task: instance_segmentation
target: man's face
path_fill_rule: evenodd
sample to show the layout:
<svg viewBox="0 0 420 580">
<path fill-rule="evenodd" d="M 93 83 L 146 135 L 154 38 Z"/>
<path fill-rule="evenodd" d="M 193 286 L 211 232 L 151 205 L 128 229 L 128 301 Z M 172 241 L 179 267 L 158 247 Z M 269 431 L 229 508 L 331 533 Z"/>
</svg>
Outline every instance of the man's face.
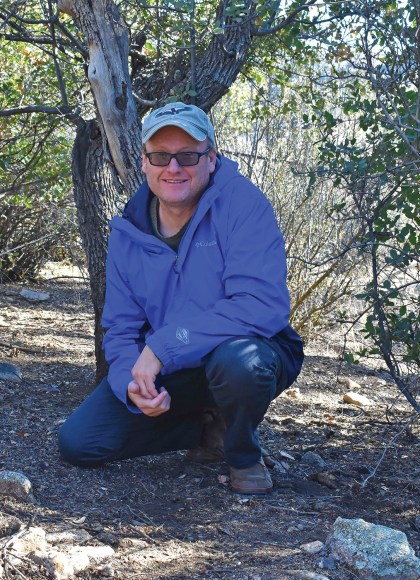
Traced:
<svg viewBox="0 0 420 580">
<path fill-rule="evenodd" d="M 216 153 L 213 148 L 209 153 L 200 157 L 197 166 L 180 166 L 174 157 L 168 165 L 163 167 L 151 165 L 143 151 L 142 155 L 142 170 L 146 176 L 150 188 L 163 205 L 175 208 L 192 208 L 196 206 L 210 179 L 210 174 L 214 172 L 216 163 Z M 187 152 L 204 152 L 208 147 L 208 141 L 201 142 L 197 141 L 182 129 L 172 126 L 166 126 L 155 133 L 147 142 L 145 146 L 146 152 L 165 152 L 170 153 Z"/>
</svg>

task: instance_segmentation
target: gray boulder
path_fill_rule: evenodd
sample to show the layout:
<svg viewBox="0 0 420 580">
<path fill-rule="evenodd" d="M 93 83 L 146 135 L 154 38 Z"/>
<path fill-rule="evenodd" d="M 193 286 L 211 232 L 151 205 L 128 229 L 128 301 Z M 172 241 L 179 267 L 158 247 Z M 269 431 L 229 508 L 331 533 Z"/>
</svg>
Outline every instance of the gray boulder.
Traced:
<svg viewBox="0 0 420 580">
<path fill-rule="evenodd" d="M 0 362 L 0 379 L 11 382 L 15 382 L 19 383 L 22 379 L 22 374 L 20 368 L 12 363 L 8 363 Z"/>
<path fill-rule="evenodd" d="M 409 544 L 404 533 L 384 526 L 371 524 L 361 519 L 349 520 L 338 517 L 335 522 L 332 531 L 326 540 L 326 550 L 331 557 L 344 563 L 351 568 L 365 580 L 418 580 L 420 576 L 420 559 L 415 556 L 414 551 Z"/>
<path fill-rule="evenodd" d="M 5 470 L 0 472 L 0 496 L 10 496 L 22 501 L 33 501 L 32 488 L 31 482 L 25 475 L 20 472 L 10 471 Z"/>
</svg>

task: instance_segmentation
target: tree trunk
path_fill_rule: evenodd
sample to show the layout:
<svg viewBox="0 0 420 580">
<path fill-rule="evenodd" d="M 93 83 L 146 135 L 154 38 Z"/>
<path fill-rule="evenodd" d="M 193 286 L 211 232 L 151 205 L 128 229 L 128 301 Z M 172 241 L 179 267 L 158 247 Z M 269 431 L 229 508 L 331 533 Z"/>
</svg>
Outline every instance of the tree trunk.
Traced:
<svg viewBox="0 0 420 580">
<path fill-rule="evenodd" d="M 87 258 L 92 299 L 95 316 L 95 333 L 96 377 L 99 382 L 106 374 L 107 366 L 101 346 L 103 335 L 101 320 L 105 294 L 105 269 L 108 234 L 108 223 L 111 217 L 117 213 L 116 195 L 130 197 L 141 183 L 141 125 L 133 98 L 128 66 L 129 37 L 127 28 L 115 4 L 110 0 L 68 0 L 59 4 L 60 9 L 72 15 L 86 37 L 89 51 L 88 76 L 97 109 L 97 119 L 79 127 L 73 150 L 73 161 L 72 166 L 75 198 L 82 241 Z"/>
<path fill-rule="evenodd" d="M 86 37 L 89 53 L 88 77 L 97 109 L 97 120 L 107 144 L 106 154 L 109 153 L 120 179 L 129 195 L 137 189 L 141 181 L 141 124 L 134 100 L 128 66 L 129 44 L 128 29 L 115 3 L 111 0 L 72 0 L 71 5 L 60 2 L 60 9 L 70 12 Z"/>
<path fill-rule="evenodd" d="M 105 268 L 108 234 L 108 221 L 117 213 L 116 198 L 123 196 L 123 188 L 116 174 L 114 166 L 107 160 L 103 146 L 104 141 L 96 121 L 92 120 L 79 127 L 73 149 L 72 162 L 72 168 L 75 200 L 82 243 L 86 254 L 90 281 L 91 296 L 94 309 L 95 324 L 96 379 L 98 383 L 107 373 L 107 365 L 102 349 L 103 330 L 101 324 L 101 319 L 105 294 Z"/>
</svg>

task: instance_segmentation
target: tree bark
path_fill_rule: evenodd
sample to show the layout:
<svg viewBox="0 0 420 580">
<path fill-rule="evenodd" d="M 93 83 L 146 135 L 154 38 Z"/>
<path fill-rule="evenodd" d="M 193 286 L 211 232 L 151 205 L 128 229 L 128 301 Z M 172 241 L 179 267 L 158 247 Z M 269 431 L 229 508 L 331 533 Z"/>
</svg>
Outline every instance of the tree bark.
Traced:
<svg viewBox="0 0 420 580">
<path fill-rule="evenodd" d="M 104 151 L 108 151 L 126 191 L 131 194 L 136 190 L 141 180 L 141 124 L 134 101 L 128 67 L 129 41 L 128 29 L 115 3 L 110 0 L 73 0 L 70 7 L 68 1 L 65 7 L 67 12 L 71 11 L 87 40 L 89 54 L 88 77 L 97 108 L 98 120 L 107 145 Z"/>
<path fill-rule="evenodd" d="M 103 146 L 103 139 L 98 124 L 94 119 L 79 127 L 73 149 L 72 162 L 72 168 L 75 200 L 82 243 L 86 254 L 90 281 L 91 296 L 95 315 L 95 335 L 96 379 L 98 383 L 107 373 L 107 365 L 102 349 L 103 330 L 101 324 L 101 319 L 105 295 L 105 268 L 109 228 L 108 223 L 112 216 L 117 213 L 116 198 L 123 196 L 123 188 L 117 176 L 114 166 L 108 161 Z"/>
<path fill-rule="evenodd" d="M 117 212 L 116 201 L 119 196 L 131 196 L 141 183 L 141 125 L 133 98 L 128 66 L 129 37 L 127 28 L 114 2 L 107 0 L 67 0 L 59 5 L 60 9 L 73 16 L 86 37 L 89 51 L 88 77 L 97 108 L 97 118 L 79 127 L 73 150 L 72 163 L 74 190 L 80 233 L 87 259 L 92 300 L 95 317 L 95 336 L 96 378 L 98 382 L 107 374 L 107 366 L 102 349 L 103 330 L 101 323 L 105 294 L 106 259 L 109 221 Z"/>
</svg>

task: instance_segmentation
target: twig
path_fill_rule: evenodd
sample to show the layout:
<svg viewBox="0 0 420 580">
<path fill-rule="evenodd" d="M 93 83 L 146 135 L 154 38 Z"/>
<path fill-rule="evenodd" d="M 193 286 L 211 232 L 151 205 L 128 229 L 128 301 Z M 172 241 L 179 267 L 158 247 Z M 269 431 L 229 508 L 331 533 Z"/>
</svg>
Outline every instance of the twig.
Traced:
<svg viewBox="0 0 420 580">
<path fill-rule="evenodd" d="M 373 470 L 369 475 L 369 476 L 365 478 L 361 484 L 362 489 L 366 487 L 368 481 L 373 477 L 374 477 L 386 454 L 386 453 L 393 444 L 404 431 L 406 431 L 410 424 L 414 422 L 414 418 L 409 421 L 409 423 L 405 424 L 401 430 L 395 434 L 385 447 L 376 465 Z"/>
<path fill-rule="evenodd" d="M 43 354 L 45 352 L 44 350 L 34 349 L 28 347 L 24 347 L 16 344 L 5 342 L 0 340 L 0 346 L 1 346 L 24 352 L 39 354 Z"/>
</svg>

